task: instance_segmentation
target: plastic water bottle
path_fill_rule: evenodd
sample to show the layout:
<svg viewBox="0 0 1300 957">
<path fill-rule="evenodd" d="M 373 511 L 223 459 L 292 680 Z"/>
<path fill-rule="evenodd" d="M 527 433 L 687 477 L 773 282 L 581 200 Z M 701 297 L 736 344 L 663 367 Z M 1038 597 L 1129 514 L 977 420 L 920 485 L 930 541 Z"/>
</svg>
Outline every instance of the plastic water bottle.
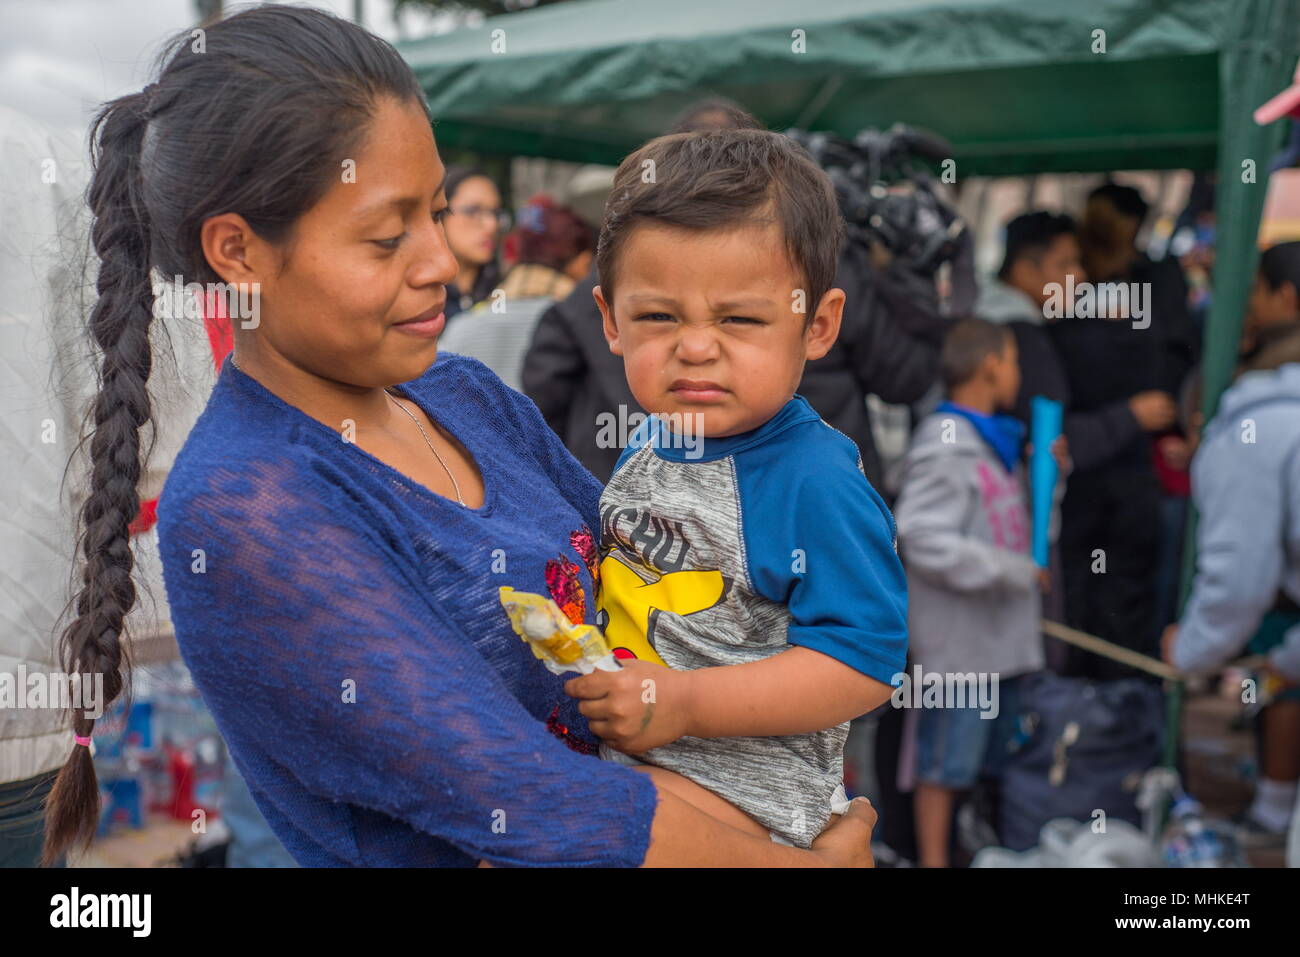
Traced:
<svg viewBox="0 0 1300 957">
<path fill-rule="evenodd" d="M 1240 848 L 1230 828 L 1222 823 L 1205 818 L 1200 804 L 1188 795 L 1182 793 L 1173 803 L 1170 822 L 1166 829 L 1162 851 L 1166 866 L 1180 868 L 1203 867 L 1212 868 L 1245 866 Z"/>
</svg>

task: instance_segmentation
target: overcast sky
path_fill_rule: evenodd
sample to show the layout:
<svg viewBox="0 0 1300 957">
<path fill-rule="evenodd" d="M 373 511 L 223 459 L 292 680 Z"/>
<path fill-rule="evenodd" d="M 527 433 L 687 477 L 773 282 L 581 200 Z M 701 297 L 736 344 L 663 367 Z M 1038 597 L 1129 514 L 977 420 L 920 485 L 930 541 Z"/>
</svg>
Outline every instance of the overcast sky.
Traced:
<svg viewBox="0 0 1300 957">
<path fill-rule="evenodd" d="M 198 23 L 193 0 L 0 0 L 0 102 L 60 129 L 74 130 L 83 138 L 97 104 L 141 87 L 148 81 L 148 70 L 162 42 L 174 33 Z M 364 0 L 364 23 L 371 31 L 392 41 L 400 36 L 392 12 L 392 0 Z M 403 18 L 406 36 L 418 36 L 451 28 L 455 20 L 408 12 Z M 312 0 L 307 4 L 351 16 L 354 0 Z M 227 9 L 239 9 L 239 3 L 227 3 Z"/>
</svg>

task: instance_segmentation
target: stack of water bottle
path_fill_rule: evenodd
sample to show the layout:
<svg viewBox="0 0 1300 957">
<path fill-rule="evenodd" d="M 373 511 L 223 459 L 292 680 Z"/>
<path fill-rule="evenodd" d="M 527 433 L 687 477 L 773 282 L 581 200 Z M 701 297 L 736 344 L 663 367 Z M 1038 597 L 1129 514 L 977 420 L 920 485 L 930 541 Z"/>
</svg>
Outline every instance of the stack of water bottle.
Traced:
<svg viewBox="0 0 1300 957">
<path fill-rule="evenodd" d="M 190 822 L 215 816 L 224 763 L 224 745 L 184 665 L 177 661 L 135 670 L 132 676 L 132 698 L 129 704 L 119 699 L 95 725 L 95 764 L 104 806 L 98 831 L 102 836 L 123 827 L 138 829 L 144 827 L 151 816 Z"/>
<path fill-rule="evenodd" d="M 1161 847 L 1163 860 L 1166 866 L 1182 868 L 1201 867 L 1215 868 L 1248 866 L 1232 825 L 1227 822 L 1205 816 L 1202 806 L 1188 794 L 1180 791 L 1174 799 L 1169 820 L 1164 832 Z"/>
</svg>

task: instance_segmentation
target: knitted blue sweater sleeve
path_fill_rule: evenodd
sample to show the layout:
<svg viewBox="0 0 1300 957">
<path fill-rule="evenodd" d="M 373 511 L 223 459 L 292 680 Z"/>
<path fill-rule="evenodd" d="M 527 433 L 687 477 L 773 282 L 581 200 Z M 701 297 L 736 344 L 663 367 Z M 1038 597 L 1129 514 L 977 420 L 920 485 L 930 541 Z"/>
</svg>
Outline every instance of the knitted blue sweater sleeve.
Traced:
<svg viewBox="0 0 1300 957">
<path fill-rule="evenodd" d="M 380 536 L 356 517 L 346 495 L 299 461 L 268 455 L 246 465 L 173 471 L 159 509 L 165 580 L 181 650 L 223 733 L 232 740 L 251 740 L 316 795 L 382 812 L 496 865 L 639 865 L 644 859 L 657 796 L 644 775 L 571 752 L 524 709 L 465 635 L 391 555 Z"/>
</svg>

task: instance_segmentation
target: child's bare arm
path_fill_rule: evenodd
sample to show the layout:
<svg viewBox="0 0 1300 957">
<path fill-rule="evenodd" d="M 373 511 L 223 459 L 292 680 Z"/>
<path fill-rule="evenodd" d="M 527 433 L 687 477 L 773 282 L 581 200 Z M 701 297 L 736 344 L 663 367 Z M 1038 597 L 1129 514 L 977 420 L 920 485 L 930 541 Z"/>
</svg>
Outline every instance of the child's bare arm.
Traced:
<svg viewBox="0 0 1300 957">
<path fill-rule="evenodd" d="M 687 686 L 690 734 L 699 737 L 761 736 L 807 733 L 833 727 L 873 710 L 891 697 L 891 687 L 829 656 L 814 650 L 797 646 L 765 659 L 740 665 L 707 668 L 689 672 Z"/>
<path fill-rule="evenodd" d="M 621 752 L 640 753 L 687 735 L 699 737 L 761 736 L 806 733 L 832 727 L 870 711 L 889 698 L 892 688 L 829 656 L 798 645 L 761 661 L 680 672 L 640 661 L 628 661 L 619 672 L 597 672 L 567 681 L 566 692 L 582 701 L 578 708 L 588 717 L 592 732 Z"/>
</svg>

